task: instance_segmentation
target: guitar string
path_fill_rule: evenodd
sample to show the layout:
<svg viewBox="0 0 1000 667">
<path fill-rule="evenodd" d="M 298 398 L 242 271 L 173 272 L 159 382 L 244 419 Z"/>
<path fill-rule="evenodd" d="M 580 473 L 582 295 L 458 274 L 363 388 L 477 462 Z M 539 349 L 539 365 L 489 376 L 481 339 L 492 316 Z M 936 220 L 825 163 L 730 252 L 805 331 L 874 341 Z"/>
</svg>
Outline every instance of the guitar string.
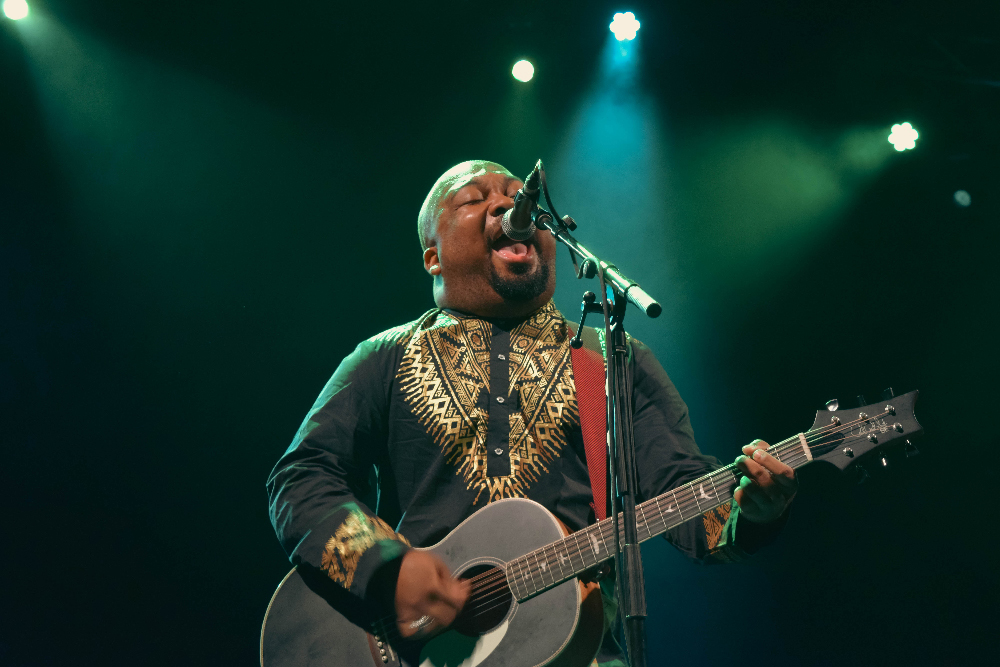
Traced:
<svg viewBox="0 0 1000 667">
<path fill-rule="evenodd" d="M 482 612 L 484 604 L 489 604 L 496 593 L 500 593 L 500 597 L 505 598 L 514 595 L 506 581 L 506 573 L 502 570 L 495 569 L 478 576 L 473 584 L 473 604 L 467 609 L 474 614 Z M 532 578 L 530 584 L 535 585 L 535 575 L 542 581 L 542 587 L 546 586 L 543 574 L 547 573 L 552 581 L 548 586 L 554 586 L 559 582 L 572 579 L 575 573 L 567 577 L 560 566 L 558 577 L 552 575 L 552 568 L 542 567 L 534 567 L 529 565 L 528 569 L 520 568 L 517 574 L 521 575 L 521 580 L 526 579 L 525 575 Z M 657 518 L 664 523 L 665 529 L 669 529 L 663 516 L 657 505 L 652 502 L 648 501 L 637 507 L 643 515 L 645 531 L 648 537 L 652 537 L 655 532 L 649 527 Z M 794 450 L 795 446 L 800 444 L 796 436 L 769 448 L 773 455 L 780 456 Z M 552 551 L 552 555 L 558 555 L 559 549 L 559 542 L 549 545 L 538 553 L 533 552 L 524 556 L 534 556 L 537 562 L 539 555 L 546 566 L 551 563 L 550 554 L 545 553 L 545 549 Z M 693 504 L 701 511 L 700 503 L 693 497 L 687 497 L 683 502 L 677 501 L 678 509 L 683 521 L 683 515 L 687 513 L 686 510 L 694 510 Z M 713 485 L 713 489 L 716 493 L 714 476 L 732 477 L 733 466 L 731 465 L 708 474 L 700 479 L 711 480 Z M 569 559 L 572 567 L 572 556 L 578 555 L 585 568 L 589 567 L 584 556 L 585 552 L 581 550 L 577 542 L 575 546 L 575 554 L 568 548 L 564 548 L 564 557 Z M 605 526 L 598 524 L 592 527 L 600 526 L 598 532 L 603 542 L 614 529 L 610 526 Z M 812 432 L 812 434 L 821 436 L 828 435 L 829 426 Z M 521 565 L 515 561 L 528 560 L 524 557 L 509 562 L 509 566 Z M 684 486 L 689 486 L 688 492 L 689 496 L 693 490 L 693 485 L 699 483 L 696 481 Z M 651 509 L 652 519 L 645 516 L 645 508 Z M 595 565 L 601 562 L 601 558 L 595 553 Z M 731 485 L 734 480 L 730 480 Z M 804 455 L 800 455 L 805 459 Z"/>
<path fill-rule="evenodd" d="M 673 490 L 678 507 L 678 511 L 682 516 L 691 510 L 700 509 L 700 505 L 693 493 L 694 487 L 700 483 L 711 482 L 715 492 L 715 483 L 717 478 L 735 478 L 733 471 L 737 469 L 733 463 L 679 487 L 685 496 L 682 500 L 676 498 L 678 489 Z M 847 424 L 832 424 L 810 432 L 807 438 L 807 443 L 810 437 L 814 443 L 829 435 L 843 432 L 863 419 Z M 801 444 L 797 435 L 771 446 L 769 451 L 779 458 L 790 451 L 795 453 Z M 652 519 L 645 517 L 646 526 L 650 525 L 654 519 L 658 519 L 664 522 L 663 513 L 658 506 L 658 501 L 661 496 L 636 506 L 643 514 L 648 508 L 653 515 Z M 559 547 L 560 543 L 554 543 L 516 559 L 510 563 L 520 565 L 517 561 L 528 561 L 531 556 L 537 560 L 540 556 L 548 566 L 551 562 L 544 550 L 560 551 Z M 533 578 L 538 574 L 545 569 L 533 567 L 529 564 L 528 569 L 520 568 L 518 574 L 525 574 Z M 575 554 L 571 548 L 561 549 L 572 555 L 582 555 L 580 547 L 576 546 Z M 599 532 L 602 538 L 608 536 L 608 531 L 602 528 Z M 820 443 L 809 446 L 814 448 L 827 443 Z M 559 542 L 568 544 L 568 538 Z M 595 524 L 592 528 L 602 524 Z"/>
<path fill-rule="evenodd" d="M 508 586 L 500 586 L 487 590 L 479 589 L 477 594 L 470 598 L 471 604 L 467 604 L 463 610 L 463 614 L 469 614 L 474 617 L 504 605 L 509 605 L 513 600 L 513 593 Z M 571 576 L 566 578 L 560 577 L 564 582 L 574 578 Z M 384 620 L 389 620 L 393 617 L 389 616 Z"/>
<path fill-rule="evenodd" d="M 734 463 L 726 466 L 693 481 L 679 488 L 692 487 L 702 481 L 712 481 L 714 490 L 714 481 L 713 477 L 720 476 L 724 477 L 729 476 L 735 476 L 731 474 L 735 468 Z M 812 437 L 814 441 L 820 439 L 830 434 L 830 429 L 834 429 L 833 433 L 845 430 L 844 426 L 848 426 L 854 423 L 865 421 L 860 419 L 847 425 L 842 425 L 834 423 L 809 432 L 807 438 Z M 771 454 L 779 456 L 795 448 L 795 446 L 800 444 L 797 435 L 777 443 L 770 448 Z M 477 588 L 486 583 L 501 578 L 502 571 L 491 570 L 469 580 Z M 535 555 L 537 560 L 537 552 L 532 552 L 510 562 L 509 564 L 516 564 L 516 561 L 526 559 L 527 556 Z M 554 552 L 558 551 L 558 542 L 543 548 L 551 548 Z M 686 506 L 690 503 L 690 499 L 685 499 L 684 504 L 684 509 L 692 509 Z M 533 569 L 528 571 L 529 574 L 537 573 L 539 570 Z M 646 501 L 648 502 L 637 507 L 643 507 L 648 504 L 651 505 L 653 501 Z M 542 552 L 543 558 L 548 561 L 547 556 Z M 567 538 L 560 542 L 569 542 Z M 579 546 L 576 552 L 580 552 Z M 694 504 L 699 505 L 696 500 Z M 489 579 L 482 579 L 487 576 Z M 657 514 L 661 514 L 657 509 Z M 813 445 L 813 447 L 818 446 L 822 445 Z M 682 514 L 684 510 L 680 510 Z"/>
<path fill-rule="evenodd" d="M 507 582 L 507 572 L 498 568 L 486 572 L 469 579 L 472 585 L 470 600 L 475 603 L 462 611 L 479 615 L 500 605 L 491 603 L 497 599 L 497 594 L 505 600 L 499 604 L 507 604 L 506 598 L 514 599 L 514 594 Z M 576 574 L 565 577 L 561 567 L 558 579 L 549 573 L 552 583 L 545 584 L 543 575 L 548 572 L 549 557 L 544 552 L 549 549 L 557 556 L 558 546 L 561 542 L 569 543 L 569 537 L 578 536 L 580 532 L 598 533 L 603 541 L 610 531 L 613 535 L 613 526 L 600 522 L 550 545 L 524 555 L 507 563 L 509 567 L 528 562 L 528 556 L 534 556 L 537 563 L 539 555 L 547 567 L 533 567 L 529 564 L 527 568 L 519 567 L 517 573 L 524 582 L 526 574 L 531 577 L 530 585 L 535 586 L 534 578 L 536 574 L 542 582 L 542 587 L 553 586 L 572 579 Z M 682 518 L 686 510 L 698 509 L 695 515 L 703 513 L 693 491 L 695 485 L 718 476 L 734 478 L 735 464 L 730 464 L 680 487 L 688 496 L 682 501 L 676 499 L 677 489 L 673 489 L 677 508 L 682 520 L 677 526 L 695 517 Z M 829 435 L 835 435 L 851 429 L 855 425 L 888 415 L 889 410 L 880 414 L 844 424 L 834 422 L 827 426 L 803 434 L 807 441 L 817 442 Z M 664 531 L 676 526 L 667 526 L 663 511 L 659 510 L 657 501 L 662 495 L 636 506 L 643 512 L 645 533 L 651 538 L 655 531 L 649 527 L 658 518 L 666 527 Z M 768 451 L 777 457 L 790 452 L 795 454 L 795 448 L 801 444 L 797 435 L 771 446 Z M 594 555 L 595 561 L 593 565 L 586 565 L 585 552 L 578 543 L 573 545 L 586 570 L 609 559 Z M 805 460 L 794 465 L 795 468 L 807 461 L 807 457 L 799 451 L 795 458 L 801 457 Z M 568 548 L 563 548 L 571 565 L 573 552 Z M 654 514 L 652 520 L 645 516 L 645 508 L 649 508 Z M 808 445 L 812 449 L 828 443 Z M 383 621 L 394 617 L 390 615 L 378 620 Z M 713 491 L 717 494 L 714 499 L 719 499 L 713 481 Z M 714 505 L 711 509 L 729 501 Z"/>
<path fill-rule="evenodd" d="M 474 617 L 497 606 L 494 602 L 503 599 L 499 604 L 508 604 L 507 598 L 513 598 L 513 592 L 504 580 L 501 585 L 501 580 L 506 579 L 506 573 L 502 570 L 492 570 L 476 577 L 476 582 L 473 589 L 475 593 L 471 600 L 474 604 L 467 607 L 467 612 L 471 612 Z M 703 513 L 700 504 L 693 495 L 693 485 L 703 480 L 711 480 L 713 484 L 713 489 L 716 493 L 713 477 L 721 476 L 726 477 L 733 477 L 732 472 L 735 467 L 731 464 L 724 468 L 714 471 L 691 483 L 686 484 L 688 497 L 682 502 L 677 500 L 678 510 L 682 518 L 682 523 L 693 518 L 683 519 L 686 510 L 693 510 L 692 503 L 697 507 L 699 513 Z M 525 574 L 531 577 L 530 585 L 535 586 L 535 574 L 541 580 L 543 588 L 547 586 L 553 586 L 573 578 L 574 574 L 566 577 L 561 567 L 558 580 L 549 571 L 549 578 L 553 581 L 546 585 L 543 576 L 547 571 L 545 567 L 533 567 L 529 564 L 528 568 L 520 568 L 521 579 L 525 580 Z M 654 530 L 650 528 L 651 523 L 658 518 L 664 523 L 665 529 L 670 529 L 656 503 L 648 501 L 638 506 L 644 518 L 644 527 L 648 538 L 654 536 Z M 794 458 L 800 457 L 805 460 L 793 464 L 797 467 L 809 459 L 805 455 L 795 451 L 795 446 L 800 444 L 798 437 L 794 436 L 771 447 L 770 452 L 778 457 L 791 451 L 797 456 L 787 458 L 785 462 L 790 462 Z M 537 563 L 539 554 L 546 564 L 551 563 L 545 550 L 550 549 L 556 556 L 558 543 L 553 544 L 512 561 L 508 565 L 520 565 L 515 561 L 526 561 L 528 556 L 534 556 Z M 821 440 L 824 436 L 846 430 L 846 428 L 832 428 L 835 424 L 811 432 L 814 441 Z M 603 541 L 608 534 L 613 531 L 613 527 L 609 525 L 595 524 L 592 528 L 600 527 L 597 531 Z M 574 547 L 585 568 L 592 567 L 587 565 L 583 549 L 582 551 L 577 542 Z M 655 512 L 652 520 L 645 516 L 645 507 Z M 572 566 L 572 551 L 564 549 L 568 554 Z M 595 565 L 601 562 L 601 558 L 595 554 Z M 810 446 L 814 448 L 823 444 Z M 854 423 L 866 420 L 859 420 Z"/>
<path fill-rule="evenodd" d="M 502 606 L 511 604 L 513 600 L 513 593 L 508 586 L 501 586 L 499 587 L 494 587 L 490 590 L 479 590 L 476 596 L 469 600 L 474 604 L 467 604 L 462 614 L 468 614 L 474 617 L 479 616 L 491 610 Z M 564 578 L 560 577 L 564 582 L 572 579 L 572 576 Z M 390 634 L 401 636 L 397 630 Z M 387 619 L 392 619 L 390 615 Z M 554 586 L 555 582 L 550 585 Z"/>
<path fill-rule="evenodd" d="M 480 588 L 474 598 L 470 598 L 471 604 L 467 604 L 462 613 L 474 616 L 478 616 L 498 607 L 510 604 L 514 597 L 513 592 L 507 585 L 496 585 L 486 589 Z M 557 578 L 550 576 L 553 580 L 551 584 L 546 584 L 542 578 L 543 587 L 551 587 L 572 579 L 575 575 L 566 576 L 561 573 Z M 608 556 L 602 559 L 595 556 L 595 564 L 608 560 Z M 534 569 L 530 574 L 538 574 L 542 570 Z M 647 528 L 647 535 L 652 536 L 652 531 Z M 601 531 L 607 536 L 608 530 Z"/>
<path fill-rule="evenodd" d="M 523 565 L 523 561 L 528 561 L 529 556 L 533 556 L 537 562 L 540 556 L 545 567 L 535 567 L 528 564 L 528 568 L 519 567 L 516 572 L 522 580 L 531 577 L 530 583 L 534 587 L 536 574 L 542 583 L 545 587 L 544 574 L 549 572 L 549 577 L 552 581 L 551 585 L 556 585 L 556 578 L 548 571 L 553 569 L 547 567 L 553 562 L 549 556 L 558 556 L 562 550 L 564 558 L 569 557 L 572 568 L 572 555 L 580 556 L 585 568 L 589 567 L 583 557 L 583 553 L 578 544 L 574 544 L 574 548 L 568 548 L 568 540 L 564 538 L 561 542 L 566 543 L 567 547 L 560 549 L 558 542 L 525 555 L 507 564 L 513 566 Z M 700 482 L 709 481 L 713 484 L 713 492 L 717 493 L 714 477 L 736 477 L 732 474 L 735 467 L 732 464 L 706 475 L 680 488 L 685 489 L 688 495 L 683 501 L 677 501 L 678 510 L 682 517 L 690 510 L 697 508 L 702 513 L 702 509 L 696 497 L 690 497 L 693 493 L 693 487 Z M 659 509 L 658 504 L 659 497 L 637 506 L 643 516 L 647 535 L 652 536 L 654 531 L 649 527 L 657 519 L 664 523 L 665 529 L 669 529 L 663 516 L 663 512 Z M 804 460 L 796 463 L 796 467 L 809 459 L 798 452 L 797 447 L 801 444 L 796 435 L 771 447 L 769 451 L 778 457 L 791 451 L 796 454 L 795 459 L 800 457 Z M 822 440 L 825 436 L 842 432 L 857 424 L 868 419 L 859 419 L 845 425 L 834 422 L 830 425 L 809 432 L 813 441 Z M 476 588 L 480 589 L 485 585 L 494 583 L 502 578 L 503 572 L 491 571 L 483 575 L 492 575 L 487 579 L 477 582 Z M 602 527 L 598 532 L 602 540 L 608 536 L 609 531 Z M 560 565 L 558 579 L 563 581 L 575 576 L 566 577 Z M 818 447 L 828 443 L 812 444 L 811 448 Z M 652 519 L 644 515 L 649 508 Z M 885 416 L 889 412 L 885 412 L 875 417 Z M 551 550 L 552 554 L 544 553 Z M 578 536 L 579 531 L 573 535 Z M 785 461 L 791 461 L 791 457 Z M 728 483 L 732 485 L 732 480 Z M 696 507 L 691 507 L 692 503 Z"/>
</svg>

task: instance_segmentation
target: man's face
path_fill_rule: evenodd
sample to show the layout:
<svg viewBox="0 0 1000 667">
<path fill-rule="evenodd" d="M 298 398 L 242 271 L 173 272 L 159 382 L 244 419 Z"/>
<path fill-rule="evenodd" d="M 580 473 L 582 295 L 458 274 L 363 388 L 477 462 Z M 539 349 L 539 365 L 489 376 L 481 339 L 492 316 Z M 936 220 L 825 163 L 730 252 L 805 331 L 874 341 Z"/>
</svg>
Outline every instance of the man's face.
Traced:
<svg viewBox="0 0 1000 667">
<path fill-rule="evenodd" d="M 514 242 L 503 234 L 500 223 L 503 214 L 513 206 L 513 198 L 522 184 L 501 166 L 486 162 L 472 162 L 464 169 L 450 176 L 439 198 L 440 213 L 432 246 L 425 253 L 425 267 L 440 266 L 440 279 L 435 281 L 435 298 L 439 306 L 490 317 L 514 317 L 524 315 L 544 305 L 553 295 L 555 284 L 554 258 L 556 242 L 548 231 L 539 231 L 525 242 Z"/>
</svg>

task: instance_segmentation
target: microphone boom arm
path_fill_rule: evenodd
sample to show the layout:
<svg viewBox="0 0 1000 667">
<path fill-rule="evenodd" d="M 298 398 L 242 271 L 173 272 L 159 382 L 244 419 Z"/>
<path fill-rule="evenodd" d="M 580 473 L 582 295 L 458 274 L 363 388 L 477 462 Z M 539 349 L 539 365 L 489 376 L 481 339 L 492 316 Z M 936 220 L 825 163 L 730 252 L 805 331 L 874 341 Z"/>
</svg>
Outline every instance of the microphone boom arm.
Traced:
<svg viewBox="0 0 1000 667">
<path fill-rule="evenodd" d="M 556 218 L 540 206 L 536 206 L 532 214 L 532 219 L 536 227 L 549 230 L 555 238 L 569 248 L 577 269 L 577 278 L 594 277 L 598 269 L 603 272 L 605 281 L 620 295 L 636 306 L 652 319 L 658 317 L 662 311 L 662 306 L 635 281 L 627 277 L 613 264 L 601 260 L 575 239 L 570 232 L 570 222 L 575 229 L 575 221 L 567 216 L 568 220 L 556 222 Z M 577 264 L 577 257 L 581 260 L 582 264 Z"/>
</svg>

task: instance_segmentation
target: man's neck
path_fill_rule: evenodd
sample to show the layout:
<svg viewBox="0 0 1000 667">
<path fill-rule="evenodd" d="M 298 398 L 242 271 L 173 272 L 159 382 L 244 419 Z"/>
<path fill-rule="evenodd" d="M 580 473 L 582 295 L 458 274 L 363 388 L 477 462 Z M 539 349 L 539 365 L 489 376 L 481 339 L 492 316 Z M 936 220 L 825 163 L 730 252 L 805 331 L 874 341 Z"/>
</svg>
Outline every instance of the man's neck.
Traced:
<svg viewBox="0 0 1000 667">
<path fill-rule="evenodd" d="M 550 301 L 522 315 L 509 317 L 499 317 L 467 312 L 454 308 L 442 308 L 443 311 L 458 318 L 473 318 L 483 320 L 506 330 L 510 330 L 514 328 L 519 324 L 529 319 L 551 303 Z"/>
</svg>

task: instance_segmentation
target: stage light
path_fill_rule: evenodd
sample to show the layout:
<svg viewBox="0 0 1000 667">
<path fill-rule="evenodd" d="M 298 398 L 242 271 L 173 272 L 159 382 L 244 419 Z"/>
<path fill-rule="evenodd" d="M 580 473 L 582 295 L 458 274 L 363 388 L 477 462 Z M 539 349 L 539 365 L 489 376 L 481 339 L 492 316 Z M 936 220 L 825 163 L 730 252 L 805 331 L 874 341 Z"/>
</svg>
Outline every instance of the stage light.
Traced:
<svg viewBox="0 0 1000 667">
<path fill-rule="evenodd" d="M 971 194 L 964 190 L 957 190 L 953 196 L 955 201 L 959 206 L 963 207 L 967 207 L 971 205 Z"/>
<path fill-rule="evenodd" d="M 613 20 L 609 27 L 618 41 L 622 41 L 631 40 L 635 38 L 640 25 L 632 12 L 626 12 L 624 13 L 618 13 L 614 14 Z"/>
<path fill-rule="evenodd" d="M 512 74 L 517 81 L 528 82 L 533 78 L 534 68 L 530 62 L 526 60 L 520 60 L 512 67 Z"/>
<path fill-rule="evenodd" d="M 29 8 L 26 0 L 4 0 L 3 5 L 3 12 L 10 20 L 19 20 L 27 17 L 29 13 Z"/>
<path fill-rule="evenodd" d="M 901 124 L 896 124 L 892 126 L 891 133 L 888 138 L 889 142 L 893 144 L 896 150 L 901 152 L 905 150 L 915 148 L 915 142 L 918 137 L 918 133 L 908 121 Z"/>
</svg>

